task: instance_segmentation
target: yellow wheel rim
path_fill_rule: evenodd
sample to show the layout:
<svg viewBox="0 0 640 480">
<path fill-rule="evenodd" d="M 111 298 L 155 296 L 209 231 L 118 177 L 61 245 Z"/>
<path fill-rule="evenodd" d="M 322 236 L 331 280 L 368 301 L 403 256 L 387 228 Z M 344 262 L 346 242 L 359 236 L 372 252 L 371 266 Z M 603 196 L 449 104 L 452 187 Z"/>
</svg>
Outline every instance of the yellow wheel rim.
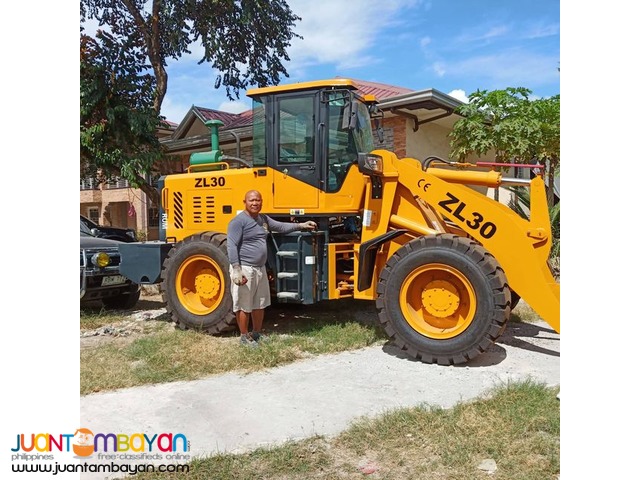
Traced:
<svg viewBox="0 0 640 480">
<path fill-rule="evenodd" d="M 477 307 L 477 300 L 475 291 L 467 278 L 458 270 L 448 265 L 442 264 L 427 264 L 416 269 L 405 279 L 401 287 L 399 302 L 402 314 L 412 328 L 419 333 L 430 338 L 439 339 L 448 339 L 459 335 L 472 323 Z"/>
<path fill-rule="evenodd" d="M 218 265 L 208 257 L 203 255 L 191 256 L 182 263 L 177 273 L 176 282 L 176 292 L 181 305 L 194 315 L 206 315 L 212 312 L 219 306 L 223 299 L 225 289 L 224 276 Z"/>
</svg>

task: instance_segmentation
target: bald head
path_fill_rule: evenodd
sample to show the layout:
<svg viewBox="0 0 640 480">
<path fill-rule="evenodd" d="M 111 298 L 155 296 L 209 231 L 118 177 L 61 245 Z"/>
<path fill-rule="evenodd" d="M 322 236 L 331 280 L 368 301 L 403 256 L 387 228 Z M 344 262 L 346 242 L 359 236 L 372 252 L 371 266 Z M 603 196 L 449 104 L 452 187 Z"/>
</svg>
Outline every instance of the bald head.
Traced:
<svg viewBox="0 0 640 480">
<path fill-rule="evenodd" d="M 250 197 L 254 197 L 257 196 L 261 201 L 262 199 L 262 197 L 260 192 L 256 190 L 248 190 L 250 191 L 246 192 L 244 200 L 246 202 Z"/>
<path fill-rule="evenodd" d="M 262 197 L 259 191 L 255 190 L 249 190 L 245 195 L 244 202 L 245 206 L 245 210 L 249 215 L 253 217 L 257 217 L 262 207 Z"/>
</svg>

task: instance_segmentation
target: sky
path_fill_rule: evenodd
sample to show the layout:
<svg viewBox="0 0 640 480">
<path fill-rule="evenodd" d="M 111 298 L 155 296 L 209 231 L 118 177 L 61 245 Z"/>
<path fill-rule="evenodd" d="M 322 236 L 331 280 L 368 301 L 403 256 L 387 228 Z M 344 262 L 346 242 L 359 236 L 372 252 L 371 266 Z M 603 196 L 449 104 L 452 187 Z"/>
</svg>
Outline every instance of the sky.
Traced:
<svg viewBox="0 0 640 480">
<path fill-rule="evenodd" d="M 330 78 L 338 76 L 376 82 L 418 90 L 433 88 L 464 101 L 473 91 L 521 87 L 529 88 L 535 97 L 547 97 L 560 93 L 560 0 L 348 0 L 288 0 L 292 11 L 302 18 L 293 30 L 304 38 L 293 40 L 289 50 L 290 62 L 284 63 L 289 76 L 282 79 L 281 84 Z M 236 101 L 228 100 L 224 88 L 214 89 L 215 71 L 208 65 L 197 65 L 202 51 L 201 47 L 192 49 L 192 55 L 168 63 L 168 89 L 161 112 L 168 120 L 179 123 L 192 105 L 237 113 L 249 109 L 251 104 L 244 91 Z"/>
</svg>

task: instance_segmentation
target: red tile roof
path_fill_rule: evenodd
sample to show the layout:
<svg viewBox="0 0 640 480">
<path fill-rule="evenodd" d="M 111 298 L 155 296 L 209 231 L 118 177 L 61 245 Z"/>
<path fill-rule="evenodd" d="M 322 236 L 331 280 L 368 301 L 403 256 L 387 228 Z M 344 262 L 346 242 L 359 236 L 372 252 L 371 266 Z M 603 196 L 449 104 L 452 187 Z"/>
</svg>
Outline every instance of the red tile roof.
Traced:
<svg viewBox="0 0 640 480">
<path fill-rule="evenodd" d="M 351 79 L 358 85 L 358 91 L 364 94 L 371 94 L 375 96 L 378 101 L 386 98 L 391 97 L 405 93 L 411 93 L 413 90 L 406 88 L 379 83 L 355 79 Z"/>
<path fill-rule="evenodd" d="M 223 122 L 222 130 L 252 125 L 253 113 L 251 109 L 238 114 L 202 107 L 192 106 L 194 113 L 204 121 L 217 119 Z M 357 84 L 359 93 L 365 95 L 374 95 L 378 101 L 387 98 L 414 91 L 407 88 L 363 80 L 351 79 Z"/>
<path fill-rule="evenodd" d="M 204 121 L 217 119 L 223 122 L 225 126 L 226 126 L 237 120 L 238 114 L 231 113 L 218 110 L 201 107 L 194 106 L 193 109 L 196 114 Z"/>
<path fill-rule="evenodd" d="M 252 110 L 248 110 L 238 114 L 226 112 L 218 110 L 201 107 L 193 106 L 193 111 L 204 121 L 217 119 L 223 122 L 223 126 L 221 130 L 232 128 L 236 128 L 253 124 L 252 123 Z"/>
</svg>

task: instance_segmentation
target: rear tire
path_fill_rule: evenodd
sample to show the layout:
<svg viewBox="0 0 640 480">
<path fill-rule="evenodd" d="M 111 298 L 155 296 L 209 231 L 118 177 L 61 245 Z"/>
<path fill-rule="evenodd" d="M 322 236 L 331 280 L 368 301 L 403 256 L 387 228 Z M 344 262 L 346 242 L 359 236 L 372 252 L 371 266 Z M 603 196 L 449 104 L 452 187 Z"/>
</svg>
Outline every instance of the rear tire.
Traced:
<svg viewBox="0 0 640 480">
<path fill-rule="evenodd" d="M 235 328 L 235 316 L 232 311 L 232 300 L 230 292 L 229 264 L 226 248 L 226 235 L 212 232 L 206 232 L 185 238 L 171 249 L 163 265 L 161 289 L 168 313 L 179 328 L 204 331 L 215 334 Z"/>
<path fill-rule="evenodd" d="M 502 333 L 510 314 L 511 293 L 507 284 L 505 274 L 493 256 L 478 243 L 470 239 L 449 234 L 419 237 L 402 246 L 388 261 L 379 278 L 376 305 L 379 315 L 379 321 L 393 342 L 412 357 L 427 363 L 449 365 L 466 363 L 488 349 Z"/>
</svg>

